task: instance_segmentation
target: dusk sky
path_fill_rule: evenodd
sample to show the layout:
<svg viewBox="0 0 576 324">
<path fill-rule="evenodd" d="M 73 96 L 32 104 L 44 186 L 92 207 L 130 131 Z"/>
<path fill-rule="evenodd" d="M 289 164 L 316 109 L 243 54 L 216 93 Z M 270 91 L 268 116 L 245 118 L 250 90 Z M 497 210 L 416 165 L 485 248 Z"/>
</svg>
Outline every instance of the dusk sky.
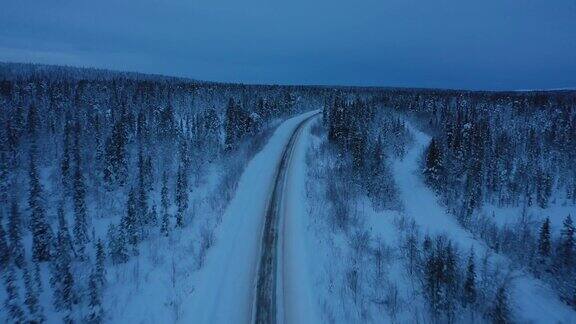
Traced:
<svg viewBox="0 0 576 324">
<path fill-rule="evenodd" d="M 204 80 L 256 83 L 401 86 L 488 89 L 576 88 L 576 0 L 489 0 L 477 1 L 455 0 L 365 0 L 361 1 L 325 0 L 295 0 L 285 1 L 263 0 L 133 1 L 117 0 L 81 1 L 36 1 L 3 1 L 0 12 L 0 61 L 45 63 L 95 67 L 183 76 Z"/>
</svg>

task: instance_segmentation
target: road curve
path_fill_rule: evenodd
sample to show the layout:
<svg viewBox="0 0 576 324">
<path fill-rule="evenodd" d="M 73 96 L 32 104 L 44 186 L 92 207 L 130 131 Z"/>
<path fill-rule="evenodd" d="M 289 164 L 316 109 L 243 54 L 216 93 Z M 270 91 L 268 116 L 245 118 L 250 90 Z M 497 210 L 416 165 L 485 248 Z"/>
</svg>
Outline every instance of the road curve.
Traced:
<svg viewBox="0 0 576 324">
<path fill-rule="evenodd" d="M 296 127 L 283 151 L 281 159 L 276 172 L 275 179 L 265 213 L 265 222 L 263 227 L 260 257 L 257 274 L 253 308 L 253 322 L 258 323 L 282 323 L 284 318 L 283 313 L 283 293 L 278 291 L 282 287 L 279 280 L 281 275 L 282 263 L 281 249 L 278 243 L 280 234 L 282 230 L 281 214 L 288 167 L 293 154 L 295 145 L 305 125 L 321 113 L 316 113 L 305 119 Z"/>
</svg>

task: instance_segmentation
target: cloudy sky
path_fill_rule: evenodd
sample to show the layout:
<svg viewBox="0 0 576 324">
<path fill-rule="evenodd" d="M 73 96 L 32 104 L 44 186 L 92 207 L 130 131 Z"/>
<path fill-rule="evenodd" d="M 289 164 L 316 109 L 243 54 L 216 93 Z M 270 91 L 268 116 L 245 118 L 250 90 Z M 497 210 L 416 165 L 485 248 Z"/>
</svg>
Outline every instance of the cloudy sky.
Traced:
<svg viewBox="0 0 576 324">
<path fill-rule="evenodd" d="M 466 88 L 479 89 L 523 89 L 576 87 L 576 0 L 358 0 L 157 0 L 39 1 L 3 1 L 0 12 L 0 61 L 34 62 L 96 67 L 184 76 L 205 80 L 253 83 L 369 85 Z"/>
</svg>

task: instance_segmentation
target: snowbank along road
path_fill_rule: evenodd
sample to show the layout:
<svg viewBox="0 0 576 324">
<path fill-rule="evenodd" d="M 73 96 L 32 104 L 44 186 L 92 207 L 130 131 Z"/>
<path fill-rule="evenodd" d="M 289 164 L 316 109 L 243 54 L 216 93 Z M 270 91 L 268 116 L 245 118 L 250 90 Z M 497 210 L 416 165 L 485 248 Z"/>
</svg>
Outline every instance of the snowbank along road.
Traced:
<svg viewBox="0 0 576 324">
<path fill-rule="evenodd" d="M 298 140 L 306 124 L 320 114 L 316 113 L 301 122 L 291 136 L 289 141 L 282 154 L 281 160 L 276 173 L 274 185 L 267 205 L 265 224 L 262 235 L 261 251 L 253 313 L 255 323 L 281 323 L 285 322 L 284 311 L 283 271 L 284 243 L 282 245 L 284 225 L 283 219 L 286 215 L 285 196 L 291 161 L 295 150 L 295 144 Z"/>
</svg>

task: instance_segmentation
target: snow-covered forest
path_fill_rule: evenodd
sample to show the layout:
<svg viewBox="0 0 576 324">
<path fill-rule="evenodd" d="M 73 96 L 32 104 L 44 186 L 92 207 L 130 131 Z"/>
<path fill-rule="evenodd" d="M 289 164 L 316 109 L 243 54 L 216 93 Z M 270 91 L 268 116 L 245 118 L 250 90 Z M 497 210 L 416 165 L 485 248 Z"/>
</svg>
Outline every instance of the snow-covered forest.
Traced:
<svg viewBox="0 0 576 324">
<path fill-rule="evenodd" d="M 492 92 L 383 88 L 255 85 L 217 83 L 162 76 L 67 67 L 0 63 L 0 264 L 2 277 L 0 321 L 7 322 L 227 322 L 228 317 L 210 312 L 236 311 L 234 304 L 253 304 L 238 291 L 246 285 L 251 292 L 254 284 L 252 273 L 259 267 L 260 240 L 271 188 L 283 165 L 286 146 L 295 162 L 285 167 L 287 202 L 281 223 L 288 227 L 282 240 L 286 246 L 283 269 L 304 289 L 286 288 L 284 313 L 297 308 L 307 322 L 349 323 L 354 322 L 443 323 L 576 322 L 576 253 L 574 221 L 576 210 L 576 91 Z M 307 302 L 306 311 L 295 301 L 300 295 Z"/>
<path fill-rule="evenodd" d="M 211 245 L 211 233 L 231 196 L 245 164 L 263 144 L 272 129 L 280 120 L 321 102 L 316 102 L 326 90 L 294 87 L 254 86 L 203 83 L 190 80 L 95 70 L 28 65 L 1 64 L 0 69 L 1 89 L 1 187 L 2 221 L 0 229 L 0 245 L 6 290 L 2 297 L 6 300 L 4 316 L 14 321 L 70 319 L 76 321 L 100 321 L 106 309 L 101 307 L 102 295 L 113 267 L 119 267 L 140 254 L 143 242 L 183 235 L 175 232 L 185 227 L 195 227 L 194 252 L 189 255 L 200 268 L 205 250 Z M 20 287 L 21 277 L 26 285 Z"/>
<path fill-rule="evenodd" d="M 367 100 L 359 100 L 353 96 L 335 96 L 325 108 L 323 124 L 316 126 L 315 150 L 310 151 L 309 187 L 316 202 L 311 208 L 312 223 L 318 228 L 317 243 L 325 246 L 327 291 L 323 302 L 332 321 L 359 322 L 367 321 L 429 322 L 573 322 L 576 303 L 576 266 L 573 216 L 575 212 L 576 96 L 574 92 L 516 92 L 504 93 L 433 90 L 387 89 Z M 558 312 L 554 303 L 569 306 L 564 315 Z M 348 260 L 334 266 L 333 259 Z"/>
</svg>

